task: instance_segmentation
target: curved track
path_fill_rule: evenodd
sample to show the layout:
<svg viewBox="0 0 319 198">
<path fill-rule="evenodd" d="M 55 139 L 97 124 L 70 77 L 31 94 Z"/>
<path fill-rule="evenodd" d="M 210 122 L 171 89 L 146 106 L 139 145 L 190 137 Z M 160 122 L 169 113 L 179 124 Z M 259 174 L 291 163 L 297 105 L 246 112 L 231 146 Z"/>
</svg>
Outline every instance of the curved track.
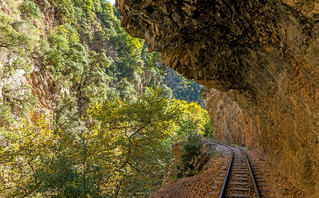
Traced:
<svg viewBox="0 0 319 198">
<path fill-rule="evenodd" d="M 242 198 L 259 198 L 261 197 L 255 178 L 253 171 L 248 158 L 245 152 L 241 148 L 237 147 L 214 142 L 215 143 L 227 147 L 230 151 L 230 157 L 229 164 L 221 168 L 225 169 L 221 171 L 220 177 L 216 178 L 219 179 L 225 178 L 223 182 L 217 180 L 215 183 L 216 184 L 215 188 L 221 184 L 223 184 L 219 193 L 219 198 L 237 197 Z M 218 195 L 214 193 L 213 195 Z"/>
</svg>

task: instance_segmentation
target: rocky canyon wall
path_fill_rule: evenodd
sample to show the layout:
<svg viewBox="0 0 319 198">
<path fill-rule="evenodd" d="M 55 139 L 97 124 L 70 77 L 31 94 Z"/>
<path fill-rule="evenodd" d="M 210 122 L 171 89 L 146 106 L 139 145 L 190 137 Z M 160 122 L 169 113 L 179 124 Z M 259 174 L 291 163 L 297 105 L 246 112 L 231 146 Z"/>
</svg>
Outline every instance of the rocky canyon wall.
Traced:
<svg viewBox="0 0 319 198">
<path fill-rule="evenodd" d="M 184 76 L 208 87 L 217 89 L 218 91 L 211 90 L 207 101 L 208 108 L 213 118 L 218 139 L 257 146 L 265 151 L 278 166 L 282 172 L 294 180 L 305 189 L 310 197 L 319 196 L 319 73 L 319 5 L 318 1 L 280 0 L 231 0 L 164 0 L 160 1 L 150 0 L 117 0 L 116 6 L 120 14 L 122 25 L 132 36 L 145 39 L 150 51 L 161 51 L 163 62 Z"/>
<path fill-rule="evenodd" d="M 41 114 L 45 113 L 50 114 L 54 108 L 54 102 L 56 98 L 57 89 L 53 82 L 53 73 L 44 69 L 42 57 L 33 50 L 37 42 L 50 30 L 57 26 L 54 16 L 55 6 L 45 9 L 45 3 L 38 4 L 43 11 L 43 20 L 37 19 L 33 19 L 27 20 L 23 18 L 19 6 L 24 1 L 20 0 L 13 1 L 7 0 L 2 0 L 0 3 L 0 24 L 1 28 L 0 49 L 0 110 L 2 114 L 0 117 L 0 127 L 11 125 L 14 121 L 23 118 L 29 118 L 30 114 L 33 121 L 37 119 Z"/>
<path fill-rule="evenodd" d="M 215 89 L 211 88 L 207 93 L 206 100 L 206 107 L 212 119 L 214 127 L 214 138 L 222 142 L 229 142 L 238 144 L 242 144 L 257 147 L 259 147 L 258 142 L 258 136 L 255 123 L 249 116 L 245 114 L 235 101 L 231 100 L 226 94 Z"/>
</svg>

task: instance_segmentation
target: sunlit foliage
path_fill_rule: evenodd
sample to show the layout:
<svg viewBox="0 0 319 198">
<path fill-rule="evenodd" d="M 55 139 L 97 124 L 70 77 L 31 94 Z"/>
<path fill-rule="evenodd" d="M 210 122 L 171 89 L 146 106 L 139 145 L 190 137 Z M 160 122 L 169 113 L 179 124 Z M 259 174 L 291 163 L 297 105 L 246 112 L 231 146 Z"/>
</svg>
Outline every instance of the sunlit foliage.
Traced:
<svg viewBox="0 0 319 198">
<path fill-rule="evenodd" d="M 11 197 L 23 197 L 32 193 L 39 184 L 33 177 L 42 166 L 42 159 L 55 156 L 52 151 L 57 140 L 58 142 L 57 135 L 50 128 L 47 121 L 41 118 L 35 124 L 22 120 L 19 125 L 11 130 L 6 130 L 1 132 L 2 138 L 0 142 L 0 168 L 1 172 L 0 187 L 0 195 L 4 194 Z"/>
<path fill-rule="evenodd" d="M 41 117 L 35 124 L 25 120 L 11 130 L 7 130 L 2 133 L 0 156 L 0 166 L 2 173 L 0 182 L 2 187 L 0 192 L 14 197 L 34 196 L 69 197 L 92 197 L 119 196 L 123 197 L 147 195 L 160 184 L 171 157 L 170 150 L 172 137 L 179 136 L 184 126 L 180 124 L 182 120 L 202 125 L 206 123 L 200 121 L 199 114 L 193 116 L 192 113 L 199 110 L 196 105 L 178 101 L 171 102 L 161 96 L 161 90 L 148 89 L 145 93 L 134 102 L 125 101 L 118 99 L 113 102 L 100 102 L 92 105 L 89 109 L 89 118 L 92 124 L 89 130 L 70 131 L 66 129 L 61 124 L 56 126 L 57 120 L 51 122 Z"/>
<path fill-rule="evenodd" d="M 155 188 L 159 184 L 164 173 L 165 167 L 169 161 L 170 157 L 170 148 L 169 139 L 173 134 L 176 127 L 174 121 L 178 113 L 173 109 L 168 100 L 160 96 L 160 91 L 149 90 L 134 103 L 117 100 L 113 103 L 95 104 L 90 110 L 92 117 L 97 120 L 92 132 L 96 134 L 95 143 L 104 145 L 97 148 L 104 150 L 109 159 L 104 173 L 111 176 L 110 180 L 116 188 L 113 190 L 116 195 L 120 194 L 125 197 L 132 196 L 140 196 Z M 96 139 L 100 140 L 97 143 Z"/>
<path fill-rule="evenodd" d="M 208 117 L 206 111 L 196 104 L 174 99 L 176 95 L 164 80 L 167 71 L 160 61 L 160 52 L 149 53 L 143 40 L 132 38 L 121 27 L 116 9 L 109 3 L 103 0 L 45 0 L 41 1 L 27 0 L 18 1 L 4 0 L 10 3 L 9 11 L 15 14 L 10 15 L 0 10 L 0 170 L 0 197 L 52 197 L 56 198 L 75 197 L 141 197 L 149 195 L 160 186 L 172 156 L 170 148 L 174 142 L 186 142 L 191 134 L 203 134 L 207 129 Z M 43 92 L 39 84 L 30 86 L 28 82 L 32 71 L 40 71 L 48 76 L 46 91 L 53 95 L 50 100 L 46 98 L 37 98 L 37 91 Z M 51 112 L 39 117 L 40 113 L 46 111 L 35 107 L 44 100 L 52 104 Z"/>
<path fill-rule="evenodd" d="M 173 99 L 172 106 L 173 106 L 181 111 L 181 116 L 178 122 L 179 129 L 177 131 L 176 136 L 177 140 L 183 140 L 185 141 L 190 134 L 194 134 L 195 133 L 203 135 L 205 134 L 205 129 L 207 126 L 210 120 L 208 114 L 206 110 L 196 103 L 187 103 L 186 101 L 176 100 L 178 99 Z"/>
<path fill-rule="evenodd" d="M 36 97 L 32 96 L 30 86 L 26 84 L 12 83 L 12 78 L 21 78 L 21 76 L 28 75 L 32 70 L 30 57 L 34 47 L 34 39 L 30 35 L 23 32 L 21 26 L 25 25 L 24 22 L 18 22 L 13 20 L 13 18 L 0 12 L 0 83 L 1 92 L 0 103 L 0 127 L 7 126 L 14 121 L 14 117 L 12 114 L 23 117 L 23 116 L 27 116 L 37 103 Z"/>
</svg>

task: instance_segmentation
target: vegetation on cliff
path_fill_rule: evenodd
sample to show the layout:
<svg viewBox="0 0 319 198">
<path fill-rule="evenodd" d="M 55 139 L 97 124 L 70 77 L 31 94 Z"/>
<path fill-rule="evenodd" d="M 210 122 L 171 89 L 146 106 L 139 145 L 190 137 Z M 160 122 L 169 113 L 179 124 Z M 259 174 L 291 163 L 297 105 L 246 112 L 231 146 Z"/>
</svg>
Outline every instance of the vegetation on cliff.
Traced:
<svg viewBox="0 0 319 198">
<path fill-rule="evenodd" d="M 144 41 L 130 37 L 120 26 L 117 12 L 109 3 L 102 0 L 5 0 L 0 2 L 0 197 L 115 197 L 146 196 L 159 186 L 171 158 L 171 143 L 178 141 L 186 141 L 191 134 L 204 134 L 210 126 L 207 112 L 197 104 L 187 102 L 204 101 L 198 97 L 200 86 L 179 77 L 177 84 L 167 76 L 167 69 L 159 62 L 160 53 L 148 53 Z M 191 97 L 182 97 L 189 90 Z"/>
</svg>

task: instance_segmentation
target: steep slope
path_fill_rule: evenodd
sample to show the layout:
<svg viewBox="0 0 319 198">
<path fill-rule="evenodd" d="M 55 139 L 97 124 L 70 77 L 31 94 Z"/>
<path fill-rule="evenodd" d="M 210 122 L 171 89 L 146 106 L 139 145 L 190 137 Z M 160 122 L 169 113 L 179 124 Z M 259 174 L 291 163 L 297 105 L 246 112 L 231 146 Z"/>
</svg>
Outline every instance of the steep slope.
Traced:
<svg viewBox="0 0 319 198">
<path fill-rule="evenodd" d="M 257 147 L 259 146 L 258 141 L 258 136 L 255 124 L 251 118 L 241 109 L 237 103 L 229 98 L 226 94 L 215 89 L 211 88 L 206 94 L 207 95 L 206 99 L 207 109 L 209 113 L 214 124 L 214 138 L 223 142 L 231 142 L 237 144 L 242 144 Z"/>
<path fill-rule="evenodd" d="M 23 118 L 35 120 L 42 113 L 54 114 L 61 108 L 71 110 L 72 108 L 76 109 L 76 119 L 85 114 L 89 103 L 94 101 L 113 100 L 119 97 L 129 100 L 133 100 L 142 93 L 144 88 L 161 85 L 162 79 L 159 74 L 165 69 L 160 66 L 158 53 L 148 54 L 147 49 L 143 42 L 132 38 L 120 27 L 116 12 L 110 4 L 100 0 L 90 1 L 50 0 L 46 1 L 28 0 L 5 0 L 0 2 L 0 119 L 0 127 L 10 127 L 14 121 Z M 71 104 L 66 108 L 61 106 L 66 103 Z"/>
<path fill-rule="evenodd" d="M 238 113 L 240 121 L 245 116 L 251 130 L 246 128 L 248 124 L 238 124 L 224 112 L 224 120 L 236 131 L 238 137 L 229 139 L 247 142 L 245 137 L 252 137 L 254 144 L 263 149 L 280 168 L 282 172 L 294 179 L 312 196 L 319 196 L 319 138 L 318 134 L 319 126 L 319 75 L 318 71 L 319 61 L 319 26 L 318 22 L 319 8 L 317 1 L 259 0 L 237 1 L 226 1 L 190 0 L 176 1 L 172 0 L 156 1 L 118 0 L 116 6 L 120 13 L 122 26 L 134 37 L 145 38 L 150 51 L 156 50 L 162 52 L 162 61 L 176 71 L 186 77 L 204 85 L 226 93 L 227 100 L 236 101 L 231 104 L 237 106 L 234 117 Z M 227 127 L 217 126 L 217 133 L 226 134 Z M 212 117 L 216 117 L 216 111 L 212 111 Z M 223 138 L 224 135 L 217 135 Z"/>
<path fill-rule="evenodd" d="M 206 89 L 201 85 L 194 82 L 194 80 L 189 80 L 180 75 L 173 70 L 168 67 L 166 67 L 167 69 L 167 73 L 164 80 L 165 85 L 171 89 L 174 97 L 180 100 L 184 100 L 188 102 L 196 102 L 202 106 L 203 108 L 205 105 L 205 91 Z"/>
<path fill-rule="evenodd" d="M 159 52 L 149 53 L 144 41 L 130 36 L 120 25 L 118 13 L 110 3 L 104 0 L 0 0 L 0 197 L 146 197 L 159 186 L 171 158 L 171 143 L 184 140 L 191 134 L 198 133 L 203 134 L 209 125 L 209 117 L 206 111 L 195 103 L 187 103 L 193 101 L 204 101 L 198 97 L 200 85 L 185 79 L 171 70 L 167 76 L 167 68 L 161 64 Z M 192 97 L 185 97 L 186 90 L 193 92 Z M 178 84 L 178 93 L 169 86 Z"/>
</svg>

